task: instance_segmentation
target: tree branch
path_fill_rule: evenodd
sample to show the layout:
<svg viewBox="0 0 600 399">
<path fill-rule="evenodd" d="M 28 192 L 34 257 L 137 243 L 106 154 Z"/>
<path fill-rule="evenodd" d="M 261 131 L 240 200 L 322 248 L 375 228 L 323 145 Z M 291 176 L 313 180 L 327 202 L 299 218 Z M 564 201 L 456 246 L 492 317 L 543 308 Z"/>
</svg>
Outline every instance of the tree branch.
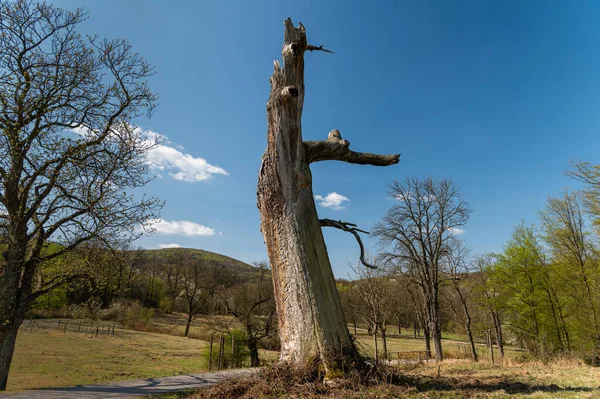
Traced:
<svg viewBox="0 0 600 399">
<path fill-rule="evenodd" d="M 319 219 L 321 227 L 332 227 L 348 232 L 352 233 L 355 237 L 359 245 L 360 249 L 360 260 L 363 265 L 369 268 L 373 269 L 377 269 L 377 267 L 366 262 L 365 259 L 365 253 L 364 246 L 358 232 L 368 234 L 370 233 L 356 228 L 356 224 L 354 224 L 347 222 L 337 221 L 330 219 Z"/>
<path fill-rule="evenodd" d="M 323 51 L 329 53 L 334 54 L 333 51 L 326 49 L 323 48 L 323 45 L 318 46 L 308 45 L 306 49 L 308 51 Z"/>
<path fill-rule="evenodd" d="M 307 141 L 303 142 L 308 163 L 329 160 L 336 160 L 356 164 L 380 166 L 387 166 L 395 164 L 399 162 L 400 154 L 383 155 L 367 153 L 355 152 L 349 149 L 350 142 L 342 139 L 341 135 L 338 130 L 332 130 L 329 135 L 326 141 Z"/>
<path fill-rule="evenodd" d="M 77 274 L 71 275 L 66 277 L 60 276 L 54 278 L 49 282 L 45 284 L 45 286 L 31 293 L 30 300 L 34 300 L 42 295 L 46 294 L 55 289 L 63 285 L 76 280 L 89 277 L 90 276 L 82 272 Z"/>
</svg>

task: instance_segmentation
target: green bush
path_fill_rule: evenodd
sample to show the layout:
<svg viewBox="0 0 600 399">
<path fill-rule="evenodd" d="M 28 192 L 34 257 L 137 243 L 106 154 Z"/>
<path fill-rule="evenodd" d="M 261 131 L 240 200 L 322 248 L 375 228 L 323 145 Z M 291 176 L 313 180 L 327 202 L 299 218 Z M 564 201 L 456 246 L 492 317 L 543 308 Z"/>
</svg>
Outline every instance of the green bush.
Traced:
<svg viewBox="0 0 600 399">
<path fill-rule="evenodd" d="M 223 358 L 222 360 L 221 369 L 240 368 L 249 365 L 250 354 L 247 347 L 246 334 L 241 330 L 232 330 L 228 333 L 223 334 L 224 338 Z M 211 370 L 216 370 L 218 366 L 220 347 L 220 334 L 214 334 L 213 339 Z M 210 353 L 210 346 L 207 346 L 203 351 L 201 355 L 208 367 L 211 356 Z M 232 335 L 233 337 L 233 353 L 232 350 Z"/>
</svg>

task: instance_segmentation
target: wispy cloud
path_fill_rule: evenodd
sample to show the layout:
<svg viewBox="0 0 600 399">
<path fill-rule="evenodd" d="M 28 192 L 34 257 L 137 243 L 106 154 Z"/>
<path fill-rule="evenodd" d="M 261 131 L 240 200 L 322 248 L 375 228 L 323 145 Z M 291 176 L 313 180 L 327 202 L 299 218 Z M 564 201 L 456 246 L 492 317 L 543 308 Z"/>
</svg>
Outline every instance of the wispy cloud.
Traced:
<svg viewBox="0 0 600 399">
<path fill-rule="evenodd" d="M 172 243 L 174 244 L 160 244 L 159 243 L 158 248 L 162 249 L 179 248 L 183 248 L 183 246 L 178 244 Z"/>
<path fill-rule="evenodd" d="M 163 235 L 173 235 L 196 236 L 211 236 L 219 234 L 212 228 L 190 221 L 168 221 L 161 219 L 156 219 L 154 220 L 148 220 L 146 224 L 150 226 L 155 230 L 156 234 Z"/>
<path fill-rule="evenodd" d="M 340 210 L 344 209 L 343 203 L 351 200 L 343 195 L 333 192 L 328 194 L 324 197 L 320 195 L 315 195 L 315 198 L 318 202 L 321 207 L 323 207 L 335 210 Z"/>
</svg>

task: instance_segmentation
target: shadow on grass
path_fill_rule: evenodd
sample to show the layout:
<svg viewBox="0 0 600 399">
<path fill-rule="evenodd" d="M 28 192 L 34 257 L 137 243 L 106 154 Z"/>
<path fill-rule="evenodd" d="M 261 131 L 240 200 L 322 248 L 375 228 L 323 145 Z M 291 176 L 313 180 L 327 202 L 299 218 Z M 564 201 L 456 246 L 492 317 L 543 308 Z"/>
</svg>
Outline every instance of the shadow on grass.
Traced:
<svg viewBox="0 0 600 399">
<path fill-rule="evenodd" d="M 532 394 L 538 392 L 556 393 L 565 392 L 591 392 L 595 389 L 587 387 L 560 387 L 555 384 L 529 384 L 509 379 L 499 379 L 499 381 L 492 377 L 491 381 L 487 381 L 483 378 L 470 381 L 466 381 L 451 377 L 441 377 L 437 378 L 433 377 L 399 375 L 394 378 L 393 385 L 402 385 L 413 388 L 419 392 L 438 391 L 459 391 L 464 390 L 482 392 L 491 392 L 503 390 L 508 394 Z"/>
</svg>

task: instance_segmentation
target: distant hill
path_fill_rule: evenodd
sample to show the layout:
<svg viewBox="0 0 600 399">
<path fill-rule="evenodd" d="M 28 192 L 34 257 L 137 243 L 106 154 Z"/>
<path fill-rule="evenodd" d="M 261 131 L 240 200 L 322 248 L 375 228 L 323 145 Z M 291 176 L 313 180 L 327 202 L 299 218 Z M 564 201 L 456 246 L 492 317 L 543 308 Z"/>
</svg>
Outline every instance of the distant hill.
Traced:
<svg viewBox="0 0 600 399">
<path fill-rule="evenodd" d="M 142 250 L 143 256 L 158 263 L 166 263 L 171 261 L 175 258 L 180 258 L 184 261 L 188 261 L 199 260 L 213 263 L 239 276 L 255 274 L 256 268 L 246 263 L 230 257 L 212 252 L 198 249 L 188 248 L 168 248 L 166 249 L 150 249 Z"/>
</svg>

